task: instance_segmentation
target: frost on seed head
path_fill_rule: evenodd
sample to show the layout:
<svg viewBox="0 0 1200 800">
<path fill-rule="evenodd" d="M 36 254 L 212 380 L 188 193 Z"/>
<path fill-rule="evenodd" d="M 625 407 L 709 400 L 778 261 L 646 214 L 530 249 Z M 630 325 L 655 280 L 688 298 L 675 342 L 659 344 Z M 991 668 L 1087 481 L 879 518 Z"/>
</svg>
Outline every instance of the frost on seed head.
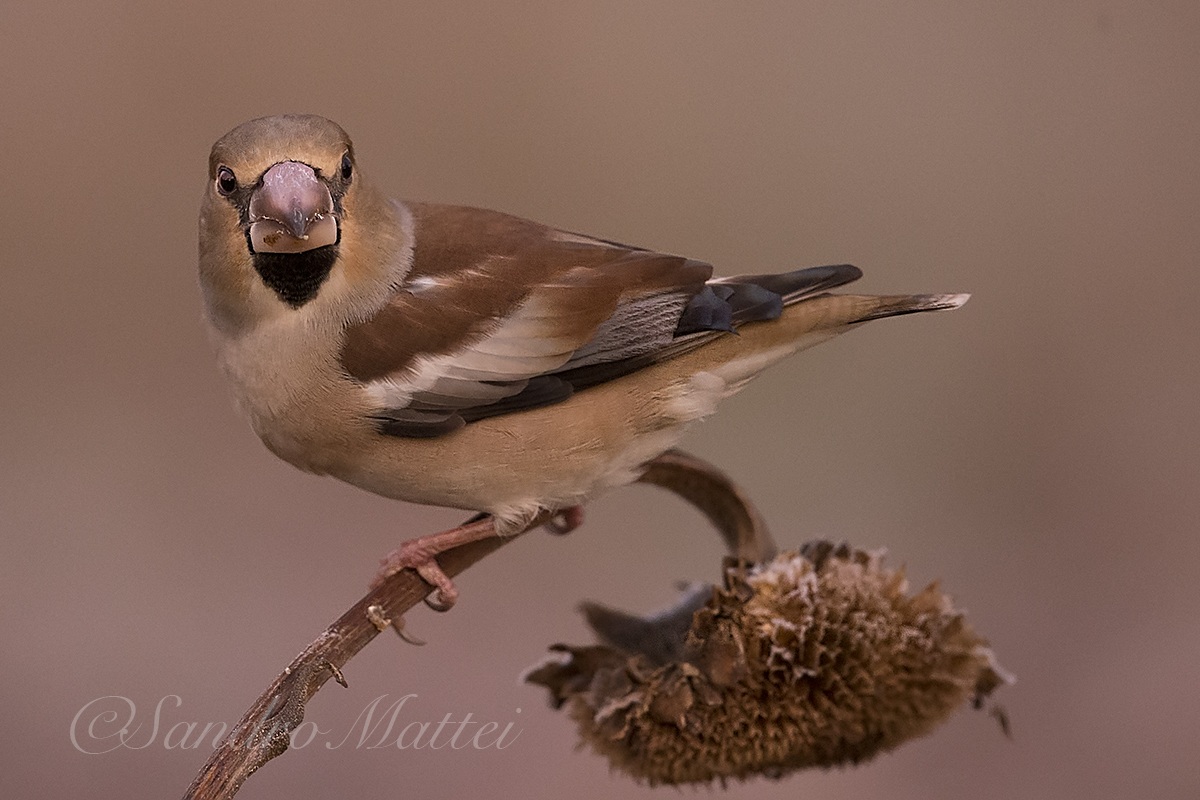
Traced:
<svg viewBox="0 0 1200 800">
<path fill-rule="evenodd" d="M 649 784 L 701 783 L 762 775 L 775 778 L 797 769 L 859 763 L 933 729 L 968 699 L 978 705 L 999 686 L 1013 681 L 996 662 L 985 640 L 978 636 L 935 584 L 910 595 L 902 571 L 884 568 L 882 554 L 817 541 L 755 567 L 727 566 L 723 587 L 689 595 L 679 609 L 644 621 L 594 606 L 588 614 L 607 643 L 580 647 L 556 645 L 557 657 L 529 671 L 525 680 L 546 687 L 556 708 L 565 705 L 585 741 L 619 769 Z M 596 625 L 596 618 L 607 615 L 608 625 Z"/>
</svg>

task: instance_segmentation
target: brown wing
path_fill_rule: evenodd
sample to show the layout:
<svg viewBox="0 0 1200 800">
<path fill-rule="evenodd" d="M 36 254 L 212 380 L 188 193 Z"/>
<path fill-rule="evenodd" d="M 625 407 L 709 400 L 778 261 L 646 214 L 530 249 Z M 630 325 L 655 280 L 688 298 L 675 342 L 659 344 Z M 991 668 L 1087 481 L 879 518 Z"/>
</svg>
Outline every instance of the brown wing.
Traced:
<svg viewBox="0 0 1200 800">
<path fill-rule="evenodd" d="M 341 356 L 346 373 L 365 384 L 380 408 L 381 427 L 389 434 L 409 436 L 440 435 L 475 419 L 564 400 L 574 389 L 561 375 L 578 368 L 637 359 L 671 344 L 687 304 L 704 289 L 712 268 L 707 264 L 571 234 L 496 212 L 458 207 L 412 204 L 416 243 L 412 269 L 392 299 L 374 318 L 348 328 Z"/>
<path fill-rule="evenodd" d="M 861 271 L 850 265 L 810 268 L 779 274 L 710 279 L 712 268 L 704 263 L 566 232 L 497 212 L 452 206 L 412 204 L 416 244 L 411 270 L 391 300 L 375 317 L 348 328 L 340 359 L 347 373 L 364 384 L 377 405 L 381 431 L 396 436 L 439 436 L 478 419 L 559 402 L 577 391 L 688 351 L 742 324 L 778 318 L 784 307 L 857 279 Z"/>
</svg>

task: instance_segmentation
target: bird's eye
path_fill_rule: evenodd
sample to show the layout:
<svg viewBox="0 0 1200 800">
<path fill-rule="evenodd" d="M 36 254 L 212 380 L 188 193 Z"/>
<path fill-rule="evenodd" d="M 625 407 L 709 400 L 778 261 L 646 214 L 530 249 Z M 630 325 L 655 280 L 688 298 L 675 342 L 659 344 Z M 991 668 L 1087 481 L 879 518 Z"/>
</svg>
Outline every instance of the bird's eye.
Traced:
<svg viewBox="0 0 1200 800">
<path fill-rule="evenodd" d="M 232 170 L 222 165 L 217 171 L 216 185 L 219 193 L 225 196 L 231 195 L 237 188 L 237 180 Z"/>
<path fill-rule="evenodd" d="M 340 176 L 343 181 L 348 181 L 352 178 L 353 166 L 348 152 L 342 157 L 340 165 Z"/>
</svg>

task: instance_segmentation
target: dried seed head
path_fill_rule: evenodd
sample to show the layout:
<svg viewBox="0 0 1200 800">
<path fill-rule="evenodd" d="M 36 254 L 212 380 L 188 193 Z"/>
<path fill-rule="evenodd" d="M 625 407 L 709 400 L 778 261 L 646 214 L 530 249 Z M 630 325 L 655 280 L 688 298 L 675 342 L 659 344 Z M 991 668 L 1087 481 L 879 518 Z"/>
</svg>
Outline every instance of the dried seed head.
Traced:
<svg viewBox="0 0 1200 800">
<path fill-rule="evenodd" d="M 540 665 L 526 679 L 549 688 L 555 707 L 566 704 L 584 739 L 616 767 L 649 784 L 706 782 L 762 775 L 776 778 L 795 769 L 860 762 L 931 730 L 970 697 L 978 703 L 996 687 L 1012 681 L 994 661 L 991 651 L 935 585 L 909 596 L 902 572 L 883 568 L 881 554 L 817 542 L 751 569 L 727 568 L 724 588 L 713 590 L 691 617 L 691 624 L 673 659 L 664 659 L 659 619 L 677 623 L 678 614 L 641 621 L 593 607 L 588 615 L 609 644 L 589 647 L 555 646 L 566 658 Z"/>
</svg>

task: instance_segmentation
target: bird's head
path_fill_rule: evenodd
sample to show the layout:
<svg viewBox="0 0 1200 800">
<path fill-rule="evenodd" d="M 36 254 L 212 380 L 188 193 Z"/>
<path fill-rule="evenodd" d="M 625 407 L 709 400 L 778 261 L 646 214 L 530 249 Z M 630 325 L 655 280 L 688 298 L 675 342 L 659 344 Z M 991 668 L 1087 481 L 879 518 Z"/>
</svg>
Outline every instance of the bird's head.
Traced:
<svg viewBox="0 0 1200 800">
<path fill-rule="evenodd" d="M 209 161 L 208 182 L 201 212 L 200 247 L 201 271 L 208 284 L 226 284 L 225 288 L 252 301 L 258 281 L 288 307 L 300 308 L 315 298 L 337 263 L 355 213 L 378 203 L 364 202 L 352 142 L 341 126 L 315 115 L 282 115 L 251 120 L 231 130 L 214 144 Z"/>
</svg>

